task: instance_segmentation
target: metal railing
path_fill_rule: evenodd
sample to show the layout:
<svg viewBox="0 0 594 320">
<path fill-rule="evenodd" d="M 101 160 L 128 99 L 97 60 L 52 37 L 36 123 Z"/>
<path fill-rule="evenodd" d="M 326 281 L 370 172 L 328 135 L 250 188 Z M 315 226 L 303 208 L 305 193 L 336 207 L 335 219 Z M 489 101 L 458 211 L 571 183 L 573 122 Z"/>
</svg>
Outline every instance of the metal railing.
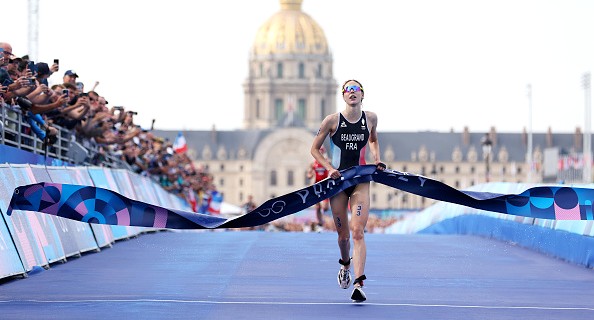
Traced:
<svg viewBox="0 0 594 320">
<path fill-rule="evenodd" d="M 109 149 L 105 151 L 102 163 L 93 163 L 92 161 L 100 152 L 100 146 L 91 139 L 76 136 L 73 132 L 65 128 L 55 125 L 51 125 L 58 130 L 56 142 L 52 145 L 47 147 L 47 153 L 43 146 L 43 141 L 37 137 L 21 112 L 18 107 L 2 105 L 0 115 L 0 144 L 10 146 L 37 154 L 53 158 L 74 165 L 100 165 L 115 168 L 130 168 L 127 164 L 119 158 L 109 153 Z"/>
</svg>

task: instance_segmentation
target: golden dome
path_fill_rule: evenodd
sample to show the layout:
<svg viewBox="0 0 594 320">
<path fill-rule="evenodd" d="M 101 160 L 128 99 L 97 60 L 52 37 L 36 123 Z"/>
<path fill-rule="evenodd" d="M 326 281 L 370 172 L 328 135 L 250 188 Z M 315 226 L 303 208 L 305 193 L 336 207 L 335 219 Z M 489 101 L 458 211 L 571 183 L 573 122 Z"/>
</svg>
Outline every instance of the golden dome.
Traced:
<svg viewBox="0 0 594 320">
<path fill-rule="evenodd" d="M 253 55 L 278 54 L 329 54 L 326 38 L 322 29 L 310 16 L 301 11 L 302 0 L 280 0 L 281 10 L 268 19 L 258 30 L 252 49 Z"/>
</svg>

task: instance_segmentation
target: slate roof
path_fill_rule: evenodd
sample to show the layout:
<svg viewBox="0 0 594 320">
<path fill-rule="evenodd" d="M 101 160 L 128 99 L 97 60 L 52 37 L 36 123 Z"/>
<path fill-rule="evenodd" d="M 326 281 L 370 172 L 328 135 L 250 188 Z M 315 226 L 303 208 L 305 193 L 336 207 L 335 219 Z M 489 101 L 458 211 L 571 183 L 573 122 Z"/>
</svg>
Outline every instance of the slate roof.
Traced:
<svg viewBox="0 0 594 320">
<path fill-rule="evenodd" d="M 421 132 L 379 132 L 379 137 L 382 155 L 390 145 L 396 155 L 394 161 L 411 161 L 411 154 L 419 151 L 423 144 L 429 153 L 434 152 L 436 162 L 448 162 L 452 160 L 452 151 L 459 146 L 465 161 L 467 153 L 471 147 L 475 148 L 480 157 L 482 153 L 481 140 L 485 134 L 484 132 L 469 133 L 469 145 L 463 144 L 463 132 L 444 132 L 425 131 Z M 211 150 L 215 155 L 220 146 L 224 146 L 227 151 L 229 159 L 236 159 L 238 150 L 243 146 L 247 152 L 247 158 L 252 158 L 259 143 L 268 135 L 274 132 L 274 128 L 264 130 L 242 130 L 220 131 L 207 130 L 201 131 L 183 131 L 189 148 L 196 150 L 198 161 L 202 156 L 202 151 L 207 144 Z M 509 161 L 520 162 L 524 161 L 527 147 L 522 133 L 496 133 L 497 143 L 492 146 L 495 156 L 504 145 L 507 150 Z M 561 153 L 565 154 L 573 150 L 575 133 L 552 133 L 552 146 L 559 148 Z M 533 133 L 533 147 L 542 150 L 548 147 L 546 141 L 547 133 Z M 171 131 L 153 130 L 154 135 L 174 141 L 178 131 Z M 581 144 L 576 151 L 581 152 Z"/>
</svg>

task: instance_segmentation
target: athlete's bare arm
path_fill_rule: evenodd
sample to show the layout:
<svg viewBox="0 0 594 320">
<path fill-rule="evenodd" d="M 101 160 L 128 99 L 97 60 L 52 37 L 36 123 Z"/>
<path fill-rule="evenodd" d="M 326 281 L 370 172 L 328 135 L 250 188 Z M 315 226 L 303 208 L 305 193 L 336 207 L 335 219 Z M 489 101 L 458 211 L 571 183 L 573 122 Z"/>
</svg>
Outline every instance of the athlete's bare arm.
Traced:
<svg viewBox="0 0 594 320">
<path fill-rule="evenodd" d="M 375 113 L 370 111 L 366 111 L 367 118 L 370 125 L 370 131 L 369 144 L 370 150 L 374 160 L 374 163 L 377 164 L 381 162 L 380 148 L 378 139 L 377 130 L 377 121 L 378 119 Z"/>
<path fill-rule="evenodd" d="M 338 113 L 333 114 L 329 115 L 323 120 L 319 130 L 317 134 L 314 138 L 312 146 L 310 151 L 313 157 L 322 165 L 327 169 L 331 178 L 335 179 L 340 177 L 340 173 L 337 169 L 332 167 L 331 163 L 327 160 L 319 150 L 327 136 L 335 132 L 338 120 Z"/>
</svg>

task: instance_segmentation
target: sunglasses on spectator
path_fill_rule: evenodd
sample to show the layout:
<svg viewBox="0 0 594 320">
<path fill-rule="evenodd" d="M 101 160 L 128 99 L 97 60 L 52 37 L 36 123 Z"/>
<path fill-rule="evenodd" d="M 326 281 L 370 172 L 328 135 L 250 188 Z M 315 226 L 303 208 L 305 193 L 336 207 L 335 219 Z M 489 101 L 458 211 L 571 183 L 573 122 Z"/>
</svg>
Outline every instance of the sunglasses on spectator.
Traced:
<svg viewBox="0 0 594 320">
<path fill-rule="evenodd" d="M 351 85 L 349 86 L 345 86 L 342 91 L 343 95 L 346 92 L 355 92 L 362 91 L 362 88 L 359 86 L 355 85 Z"/>
</svg>

